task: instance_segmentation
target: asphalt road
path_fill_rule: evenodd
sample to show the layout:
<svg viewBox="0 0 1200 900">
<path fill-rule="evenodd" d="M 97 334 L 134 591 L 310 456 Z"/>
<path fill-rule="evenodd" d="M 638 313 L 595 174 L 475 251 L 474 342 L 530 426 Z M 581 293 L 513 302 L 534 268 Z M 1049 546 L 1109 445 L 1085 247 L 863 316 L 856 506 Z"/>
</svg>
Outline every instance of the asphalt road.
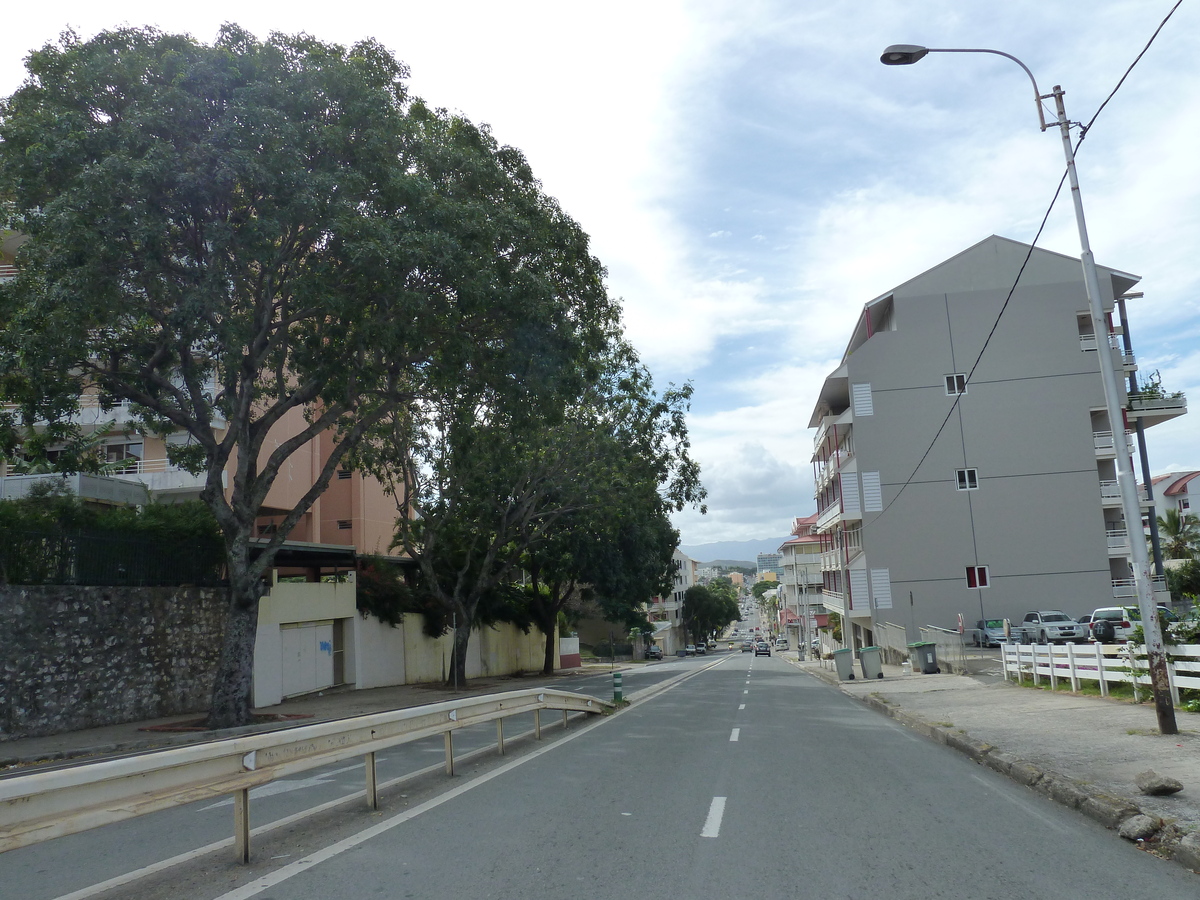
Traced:
<svg viewBox="0 0 1200 900">
<path fill-rule="evenodd" d="M 86 885 L 228 836 L 232 812 L 214 804 L 197 805 L 1 855 L 0 878 L 5 898 L 88 897 L 314 900 L 318 898 L 621 898 L 642 895 L 856 898 L 1086 898 L 1140 895 L 1171 897 L 1198 896 L 1196 877 L 1139 851 L 1096 824 L 914 734 L 778 659 L 726 652 L 713 657 L 670 661 L 625 675 L 626 695 L 681 674 L 693 674 L 613 717 L 578 722 L 542 744 L 510 740 L 510 755 L 481 754 L 450 780 L 440 773 L 441 740 L 398 748 L 381 767 L 381 779 L 433 768 L 386 791 L 378 814 L 352 803 L 255 837 L 253 865 L 239 868 L 227 852 L 208 853 L 98 896 Z M 345 765 L 279 786 L 251 803 L 257 824 L 361 788 L 362 767 Z M 581 686 L 606 697 L 612 680 L 601 674 Z M 457 740 L 487 745 L 494 728 Z"/>
</svg>

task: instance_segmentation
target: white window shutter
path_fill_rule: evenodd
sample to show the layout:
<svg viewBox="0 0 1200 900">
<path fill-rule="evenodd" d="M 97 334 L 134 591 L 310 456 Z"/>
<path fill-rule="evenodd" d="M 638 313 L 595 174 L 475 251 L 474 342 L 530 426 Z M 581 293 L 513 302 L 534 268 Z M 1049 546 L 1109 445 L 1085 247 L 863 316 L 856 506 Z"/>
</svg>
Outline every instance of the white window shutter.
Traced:
<svg viewBox="0 0 1200 900">
<path fill-rule="evenodd" d="M 870 383 L 856 383 L 851 385 L 851 393 L 854 416 L 868 416 L 873 415 L 873 401 Z"/>
<path fill-rule="evenodd" d="M 888 568 L 876 568 L 870 570 L 870 578 L 871 582 L 873 607 L 877 610 L 892 608 L 892 598 L 890 580 L 890 573 Z"/>
<path fill-rule="evenodd" d="M 857 473 L 840 473 L 842 509 L 845 513 L 861 513 L 861 508 L 858 478 Z"/>
<path fill-rule="evenodd" d="M 868 583 L 868 574 L 866 569 L 849 569 L 850 591 L 850 608 L 870 609 L 870 602 Z"/>
<path fill-rule="evenodd" d="M 879 512 L 883 510 L 880 472 L 864 472 L 860 474 L 862 479 L 863 511 L 868 512 Z"/>
</svg>

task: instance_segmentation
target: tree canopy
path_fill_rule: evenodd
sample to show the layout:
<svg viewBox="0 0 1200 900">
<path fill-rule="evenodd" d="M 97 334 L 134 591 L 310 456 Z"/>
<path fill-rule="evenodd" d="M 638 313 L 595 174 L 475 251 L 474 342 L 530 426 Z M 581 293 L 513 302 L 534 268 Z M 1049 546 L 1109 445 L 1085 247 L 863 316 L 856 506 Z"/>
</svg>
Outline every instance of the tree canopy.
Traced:
<svg viewBox="0 0 1200 900">
<path fill-rule="evenodd" d="M 172 460 L 205 476 L 203 496 L 222 530 L 231 587 L 230 618 L 209 721 L 214 727 L 248 722 L 254 634 L 262 582 L 276 551 L 327 486 L 334 472 L 372 429 L 433 397 L 498 389 L 536 409 L 550 381 L 579 377 L 581 362 L 603 344 L 615 316 L 585 234 L 544 194 L 519 151 L 498 145 L 487 130 L 407 96 L 405 66 L 372 40 L 346 47 L 278 33 L 263 41 L 229 24 L 212 45 L 148 28 L 121 28 L 84 41 L 71 34 L 30 54 L 26 83 L 0 105 L 0 195 L 10 203 L 9 227 L 24 234 L 17 279 L 0 287 L 0 400 L 14 405 L 0 420 L 0 450 L 30 452 L 79 439 L 79 400 L 90 392 L 104 408 L 125 401 L 146 432 L 187 436 L 171 448 Z M 249 552 L 268 493 L 290 458 L 332 434 L 324 465 L 257 556 Z"/>
</svg>

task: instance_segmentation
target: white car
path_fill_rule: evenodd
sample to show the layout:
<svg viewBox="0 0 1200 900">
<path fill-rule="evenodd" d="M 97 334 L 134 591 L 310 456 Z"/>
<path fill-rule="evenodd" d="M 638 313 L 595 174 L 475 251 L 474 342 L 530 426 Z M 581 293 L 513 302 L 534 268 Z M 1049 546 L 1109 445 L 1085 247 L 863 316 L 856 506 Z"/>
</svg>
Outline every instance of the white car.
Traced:
<svg viewBox="0 0 1200 900">
<path fill-rule="evenodd" d="M 786 650 L 790 649 L 789 641 L 785 638 L 776 638 L 774 645 L 775 650 Z"/>
</svg>

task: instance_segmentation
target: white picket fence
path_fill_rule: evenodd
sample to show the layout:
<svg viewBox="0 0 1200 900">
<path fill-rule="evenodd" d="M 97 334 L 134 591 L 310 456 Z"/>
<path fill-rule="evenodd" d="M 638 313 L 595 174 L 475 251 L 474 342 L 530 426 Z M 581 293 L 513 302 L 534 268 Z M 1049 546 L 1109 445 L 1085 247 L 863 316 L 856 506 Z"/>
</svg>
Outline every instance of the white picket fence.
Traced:
<svg viewBox="0 0 1200 900">
<path fill-rule="evenodd" d="M 1069 682 L 1072 692 L 1077 692 L 1083 679 L 1098 682 L 1102 696 L 1108 696 L 1110 685 L 1116 683 L 1132 683 L 1135 700 L 1140 699 L 1140 688 L 1149 689 L 1151 683 L 1143 646 L 1131 644 L 1047 645 L 1008 644 L 1001 644 L 1002 669 L 1006 680 L 1011 676 L 1018 682 L 1029 676 L 1035 685 L 1047 680 L 1052 688 L 1057 688 L 1059 680 Z M 1200 689 L 1200 645 L 1167 645 L 1168 676 L 1173 703 L 1179 705 L 1179 688 Z"/>
</svg>

